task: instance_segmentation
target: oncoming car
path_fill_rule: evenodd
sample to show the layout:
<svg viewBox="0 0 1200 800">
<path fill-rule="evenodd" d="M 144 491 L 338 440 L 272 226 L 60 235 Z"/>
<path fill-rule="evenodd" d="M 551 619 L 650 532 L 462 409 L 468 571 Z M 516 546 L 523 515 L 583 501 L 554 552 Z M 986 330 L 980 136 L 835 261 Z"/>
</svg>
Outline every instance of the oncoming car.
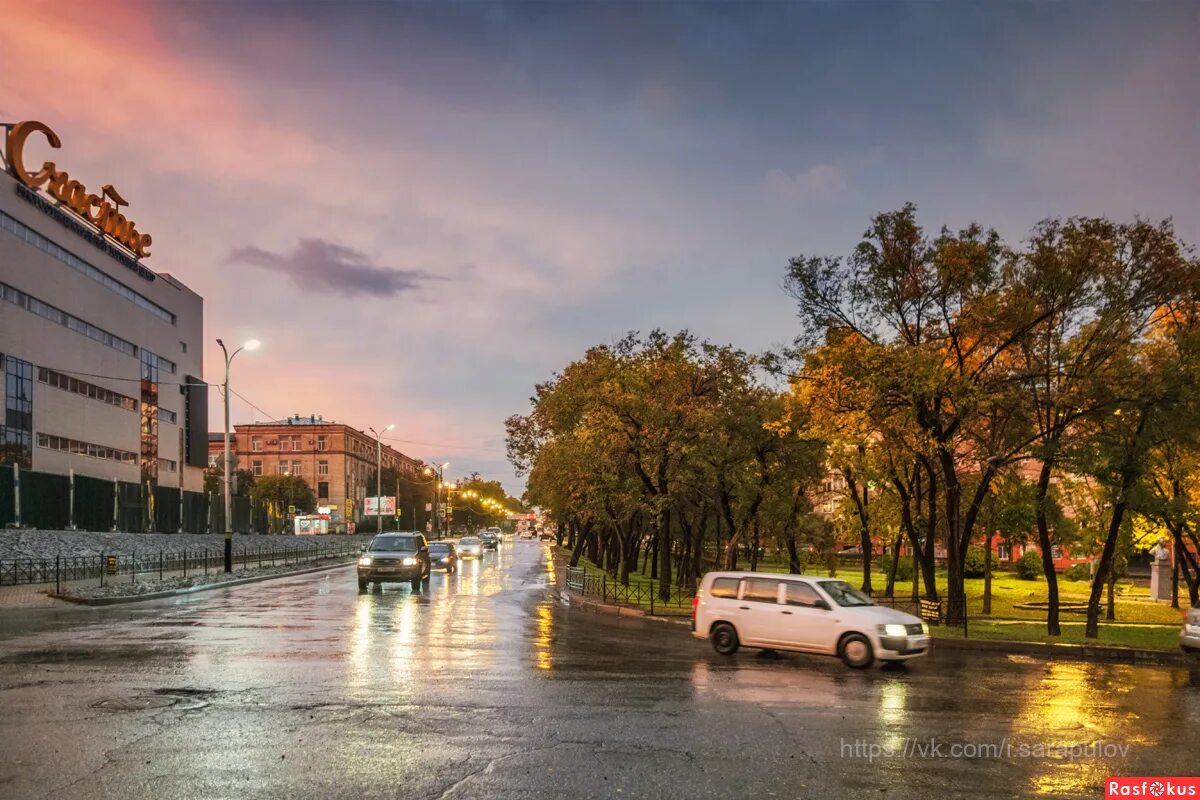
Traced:
<svg viewBox="0 0 1200 800">
<path fill-rule="evenodd" d="M 455 573 L 458 559 L 456 547 L 452 542 L 433 542 L 428 545 L 432 568 L 444 568 L 447 574 Z"/>
<path fill-rule="evenodd" d="M 413 591 L 418 591 L 423 581 L 428 581 L 431 568 L 429 551 L 425 537 L 419 533 L 389 533 L 376 535 L 364 549 L 358 560 L 357 569 L 359 591 L 366 591 L 372 581 L 378 589 L 383 583 L 409 582 Z"/>
<path fill-rule="evenodd" d="M 461 557 L 478 557 L 482 555 L 483 547 L 483 542 L 477 537 L 469 536 L 460 538 L 458 545 L 458 552 Z"/>
<path fill-rule="evenodd" d="M 793 575 L 783 576 L 749 572 L 713 572 L 705 575 L 693 603 L 693 636 L 711 641 L 715 650 L 722 655 L 733 655 L 740 646 L 833 655 L 839 656 L 848 667 L 866 668 L 877 660 L 887 662 L 904 661 L 925 655 L 930 645 L 927 626 L 919 618 L 897 610 L 875 605 L 869 597 L 840 579 Z"/>
</svg>

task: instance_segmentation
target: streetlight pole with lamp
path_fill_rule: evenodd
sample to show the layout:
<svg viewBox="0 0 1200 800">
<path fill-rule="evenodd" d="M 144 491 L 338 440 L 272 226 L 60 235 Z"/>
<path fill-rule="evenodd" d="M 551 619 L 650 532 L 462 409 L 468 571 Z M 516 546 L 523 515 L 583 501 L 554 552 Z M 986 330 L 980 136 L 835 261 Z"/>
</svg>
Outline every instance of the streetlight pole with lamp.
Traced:
<svg viewBox="0 0 1200 800">
<path fill-rule="evenodd" d="M 232 573 L 232 522 L 230 485 L 232 466 L 230 456 L 230 397 L 229 382 L 232 359 L 242 350 L 253 351 L 262 344 L 256 339 L 248 340 L 230 355 L 222 339 L 216 339 L 223 352 L 225 360 L 225 374 L 223 386 L 224 408 L 224 518 L 225 525 L 224 550 L 224 572 Z"/>
<path fill-rule="evenodd" d="M 449 462 L 445 462 L 440 465 L 430 466 L 426 466 L 423 471 L 427 475 L 433 476 L 436 475 L 437 479 L 435 487 L 434 510 L 432 519 L 435 527 L 438 533 L 438 538 L 441 539 L 442 535 L 441 525 L 439 520 L 441 491 L 444 484 L 444 470 L 450 466 Z"/>
<path fill-rule="evenodd" d="M 377 520 L 376 533 L 382 532 L 383 522 L 382 523 L 383 515 L 381 491 L 382 463 L 382 456 L 381 439 L 382 433 L 392 430 L 396 426 L 393 424 L 389 424 L 380 432 L 376 432 L 374 428 L 367 428 L 371 433 L 375 435 L 377 446 L 377 459 L 376 514 Z"/>
</svg>

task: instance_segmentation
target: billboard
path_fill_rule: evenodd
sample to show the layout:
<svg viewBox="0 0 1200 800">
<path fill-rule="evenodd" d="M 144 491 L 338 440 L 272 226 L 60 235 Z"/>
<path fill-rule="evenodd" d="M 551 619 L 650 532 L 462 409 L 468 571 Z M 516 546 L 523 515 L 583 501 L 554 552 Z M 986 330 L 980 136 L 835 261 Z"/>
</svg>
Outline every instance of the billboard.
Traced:
<svg viewBox="0 0 1200 800">
<path fill-rule="evenodd" d="M 365 498 L 365 507 L 364 512 L 366 516 L 395 516 L 396 510 L 396 497 L 392 496 L 387 496 L 383 497 L 369 497 Z"/>
</svg>

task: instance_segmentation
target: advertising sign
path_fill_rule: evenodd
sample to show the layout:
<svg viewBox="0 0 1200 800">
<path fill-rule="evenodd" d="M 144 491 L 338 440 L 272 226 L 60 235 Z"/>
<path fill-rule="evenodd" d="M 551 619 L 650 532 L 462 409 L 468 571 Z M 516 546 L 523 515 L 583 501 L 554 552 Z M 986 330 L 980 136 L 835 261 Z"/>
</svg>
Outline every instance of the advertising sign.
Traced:
<svg viewBox="0 0 1200 800">
<path fill-rule="evenodd" d="M 396 499 L 393 495 L 383 497 L 369 497 L 365 498 L 365 508 L 364 513 L 368 516 L 395 516 L 396 512 Z"/>
</svg>

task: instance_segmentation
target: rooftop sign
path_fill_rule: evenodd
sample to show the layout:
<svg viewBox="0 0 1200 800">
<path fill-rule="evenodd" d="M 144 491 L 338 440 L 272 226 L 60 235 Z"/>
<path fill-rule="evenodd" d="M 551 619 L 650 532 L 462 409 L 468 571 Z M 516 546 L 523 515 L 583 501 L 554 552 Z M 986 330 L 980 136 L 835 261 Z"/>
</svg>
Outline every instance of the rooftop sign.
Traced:
<svg viewBox="0 0 1200 800">
<path fill-rule="evenodd" d="M 6 137 L 6 161 L 10 173 L 28 188 L 36 190 L 43 188 L 65 207 L 97 228 L 106 236 L 126 248 L 139 258 L 149 257 L 152 239 L 150 235 L 138 231 L 135 223 L 124 216 L 119 207 L 129 205 L 110 184 L 104 185 L 99 194 L 89 192 L 87 188 L 64 171 L 59 170 L 54 162 L 47 161 L 34 173 L 25 167 L 24 150 L 27 139 L 34 133 L 41 133 L 53 149 L 61 147 L 60 139 L 46 124 L 35 121 L 24 121 L 11 126 Z"/>
</svg>

